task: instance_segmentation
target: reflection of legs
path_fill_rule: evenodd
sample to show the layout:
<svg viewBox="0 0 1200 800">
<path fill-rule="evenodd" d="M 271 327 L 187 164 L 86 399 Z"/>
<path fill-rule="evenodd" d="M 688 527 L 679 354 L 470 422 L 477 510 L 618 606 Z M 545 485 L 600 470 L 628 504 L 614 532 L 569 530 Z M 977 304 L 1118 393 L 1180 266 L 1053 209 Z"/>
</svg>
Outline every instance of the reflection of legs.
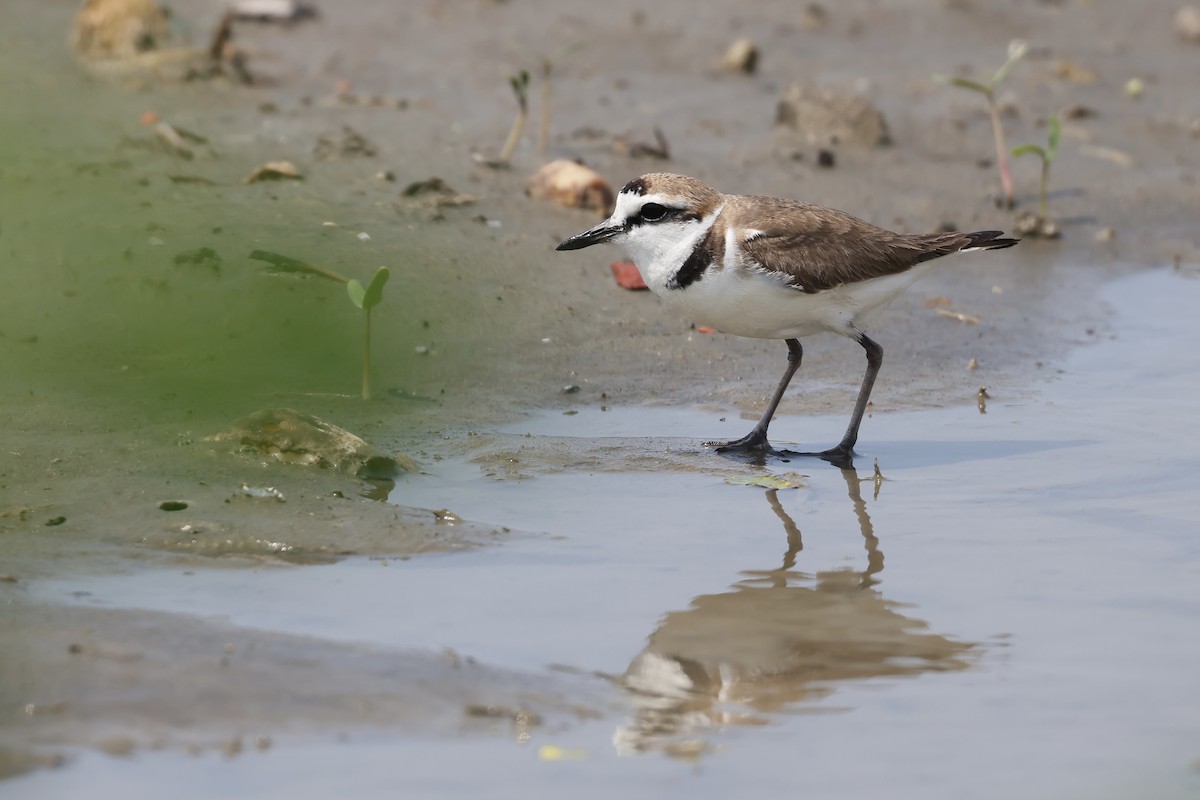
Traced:
<svg viewBox="0 0 1200 800">
<path fill-rule="evenodd" d="M 801 533 L 794 521 L 783 508 L 778 498 L 778 489 L 770 489 L 765 492 L 768 501 L 773 511 L 783 524 L 787 537 L 788 548 L 780 571 L 785 572 L 794 568 L 798 554 L 803 548 Z"/>
<path fill-rule="evenodd" d="M 750 451 L 775 452 L 768 442 L 767 435 L 768 427 L 790 382 L 800 365 L 802 357 L 802 347 L 797 339 L 787 339 L 788 355 L 787 367 L 764 414 L 749 434 L 737 440 L 716 444 L 717 451 L 724 453 L 744 453 Z"/>
<path fill-rule="evenodd" d="M 861 586 L 868 587 L 877 583 L 873 576 L 882 571 L 884 566 L 884 557 L 879 548 L 879 541 L 873 530 L 873 525 L 861 494 L 861 480 L 853 469 L 842 469 L 842 474 L 846 482 L 850 498 L 859 524 L 860 532 L 863 537 L 867 554 L 867 567 L 862 573 Z"/>
<path fill-rule="evenodd" d="M 884 556 L 879 547 L 879 541 L 874 531 L 872 521 L 861 493 L 861 484 L 863 480 L 853 469 L 841 469 L 852 505 L 864 543 L 867 555 L 867 567 L 861 572 L 860 587 L 867 588 L 879 582 L 873 577 L 882 571 L 884 566 Z M 778 496 L 778 490 L 771 489 L 764 492 L 771 509 L 782 523 L 787 536 L 788 547 L 780 569 L 762 573 L 773 576 L 775 586 L 787 586 L 787 573 L 795 567 L 798 555 L 803 549 L 802 535 L 794 520 L 785 510 Z"/>
</svg>

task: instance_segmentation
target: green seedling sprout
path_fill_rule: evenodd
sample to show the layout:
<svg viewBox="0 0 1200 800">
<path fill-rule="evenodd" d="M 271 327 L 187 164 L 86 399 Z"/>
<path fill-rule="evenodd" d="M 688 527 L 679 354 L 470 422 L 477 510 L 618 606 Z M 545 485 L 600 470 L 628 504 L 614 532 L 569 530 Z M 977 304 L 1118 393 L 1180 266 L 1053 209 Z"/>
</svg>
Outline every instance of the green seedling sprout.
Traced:
<svg viewBox="0 0 1200 800">
<path fill-rule="evenodd" d="M 363 356 L 362 398 L 370 401 L 370 333 L 371 309 L 381 302 L 383 289 L 390 275 L 388 267 L 379 267 L 369 285 L 365 287 L 357 280 L 351 279 L 346 282 L 347 294 L 354 305 L 365 312 L 365 330 Z"/>
<path fill-rule="evenodd" d="M 310 273 L 344 285 L 350 300 L 355 306 L 363 310 L 365 315 L 365 328 L 363 362 L 362 396 L 364 400 L 370 400 L 370 329 L 371 309 L 381 302 L 383 288 L 391 275 L 387 267 L 379 267 L 369 285 L 365 287 L 359 280 L 352 279 L 324 267 L 270 251 L 254 250 L 249 257 L 272 265 L 272 271 Z"/>
<path fill-rule="evenodd" d="M 938 82 L 959 87 L 983 94 L 986 99 L 991 119 L 997 154 L 997 163 L 1004 199 L 1005 207 L 1011 209 L 1014 205 L 1014 197 L 1011 171 L 998 108 L 995 101 L 995 90 L 1019 59 L 1024 56 L 1028 50 L 1028 44 L 1020 40 L 1015 40 L 1009 44 L 1007 59 L 987 83 L 983 84 L 963 78 L 938 74 L 933 77 Z"/>
<path fill-rule="evenodd" d="M 1060 123 L 1057 116 L 1052 116 L 1048 122 L 1048 139 L 1046 148 L 1033 144 L 1026 144 L 1012 149 L 1012 156 L 1017 157 L 1028 154 L 1035 154 L 1041 159 L 1042 165 L 1039 198 L 1039 216 L 1044 219 L 1047 215 L 1047 197 L 1050 168 L 1058 148 L 1060 133 Z"/>
<path fill-rule="evenodd" d="M 509 82 L 518 103 L 518 112 L 498 160 L 498 164 L 507 164 L 512 157 L 524 129 L 528 115 L 528 90 L 530 79 L 528 71 L 523 70 L 509 78 Z"/>
</svg>

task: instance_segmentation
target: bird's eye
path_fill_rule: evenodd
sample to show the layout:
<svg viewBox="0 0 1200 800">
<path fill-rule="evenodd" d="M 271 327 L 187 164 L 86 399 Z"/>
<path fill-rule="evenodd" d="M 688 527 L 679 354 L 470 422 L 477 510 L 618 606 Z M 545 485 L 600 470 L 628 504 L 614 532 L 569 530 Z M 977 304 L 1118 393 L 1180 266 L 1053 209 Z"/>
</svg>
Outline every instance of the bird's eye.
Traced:
<svg viewBox="0 0 1200 800">
<path fill-rule="evenodd" d="M 668 210 L 665 206 L 655 203 L 645 203 L 640 210 L 640 215 L 644 220 L 652 222 L 662 220 L 667 214 Z"/>
</svg>

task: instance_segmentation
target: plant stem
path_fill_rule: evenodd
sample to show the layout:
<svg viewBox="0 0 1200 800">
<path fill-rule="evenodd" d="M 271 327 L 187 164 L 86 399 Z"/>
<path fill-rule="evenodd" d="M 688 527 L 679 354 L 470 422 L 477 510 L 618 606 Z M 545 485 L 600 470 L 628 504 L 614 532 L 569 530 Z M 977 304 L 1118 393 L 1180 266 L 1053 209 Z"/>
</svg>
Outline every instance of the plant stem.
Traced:
<svg viewBox="0 0 1200 800">
<path fill-rule="evenodd" d="M 511 158 L 515 150 L 522 133 L 526 121 L 527 111 L 523 106 L 519 111 L 503 148 L 499 157 L 499 161 L 506 164 Z"/>
<path fill-rule="evenodd" d="M 543 64 L 543 78 L 541 92 L 540 124 L 538 138 L 538 153 L 544 153 L 547 149 L 550 133 L 551 68 L 550 62 L 546 60 Z"/>
<path fill-rule="evenodd" d="M 997 152 L 997 163 L 1004 199 L 1004 208 L 1011 209 L 1015 206 L 1014 193 L 1010 165 L 1005 144 L 999 110 L 995 102 L 994 94 L 989 90 L 986 95 L 991 119 Z"/>
<path fill-rule="evenodd" d="M 1043 158 L 1042 163 L 1041 182 L 1039 200 L 1039 215 L 1042 219 L 1046 219 L 1048 211 L 1048 184 L 1050 168 L 1050 162 L 1047 158 Z"/>
<path fill-rule="evenodd" d="M 370 380 L 370 332 L 371 310 L 369 307 L 365 309 L 365 331 L 363 359 L 362 397 L 365 402 L 371 400 Z"/>
</svg>

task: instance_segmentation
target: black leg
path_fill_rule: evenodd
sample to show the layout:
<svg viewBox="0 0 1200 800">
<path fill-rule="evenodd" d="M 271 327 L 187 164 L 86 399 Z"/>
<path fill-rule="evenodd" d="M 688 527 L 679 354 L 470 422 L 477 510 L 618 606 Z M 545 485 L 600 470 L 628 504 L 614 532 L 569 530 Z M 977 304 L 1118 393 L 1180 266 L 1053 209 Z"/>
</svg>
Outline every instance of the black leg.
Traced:
<svg viewBox="0 0 1200 800">
<path fill-rule="evenodd" d="M 716 447 L 717 451 L 723 453 L 742 453 L 755 451 L 776 453 L 767 440 L 768 427 L 791 380 L 800 366 L 803 352 L 799 341 L 795 339 L 787 339 L 788 355 L 787 367 L 764 414 L 750 433 L 738 440 L 722 443 L 710 442 L 705 445 Z"/>
<path fill-rule="evenodd" d="M 853 448 L 857 440 L 860 425 L 877 375 L 882 364 L 883 350 L 876 342 L 860 332 L 857 340 L 866 352 L 867 368 L 850 422 L 840 443 L 835 447 L 818 454 L 821 457 L 834 463 L 850 461 L 853 452 Z"/>
</svg>

